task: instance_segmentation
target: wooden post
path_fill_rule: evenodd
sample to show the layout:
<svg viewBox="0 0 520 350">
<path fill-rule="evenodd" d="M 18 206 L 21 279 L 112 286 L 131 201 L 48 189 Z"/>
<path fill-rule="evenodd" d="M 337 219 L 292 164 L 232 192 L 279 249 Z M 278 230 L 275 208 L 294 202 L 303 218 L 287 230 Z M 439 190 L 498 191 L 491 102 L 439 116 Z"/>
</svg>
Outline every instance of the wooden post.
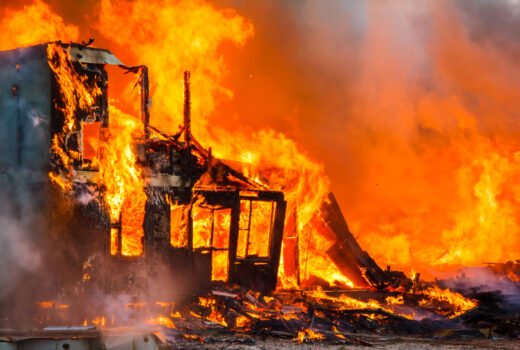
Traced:
<svg viewBox="0 0 520 350">
<path fill-rule="evenodd" d="M 143 123 L 144 128 L 145 146 L 145 152 L 146 164 L 149 165 L 149 143 L 150 133 L 149 124 L 150 116 L 149 109 L 150 105 L 149 86 L 148 70 L 147 66 L 142 66 L 141 69 L 140 88 L 141 86 L 141 119 Z"/>
<path fill-rule="evenodd" d="M 186 144 L 189 149 L 191 140 L 191 112 L 190 89 L 190 72 L 185 70 L 184 75 L 184 124 Z"/>
</svg>

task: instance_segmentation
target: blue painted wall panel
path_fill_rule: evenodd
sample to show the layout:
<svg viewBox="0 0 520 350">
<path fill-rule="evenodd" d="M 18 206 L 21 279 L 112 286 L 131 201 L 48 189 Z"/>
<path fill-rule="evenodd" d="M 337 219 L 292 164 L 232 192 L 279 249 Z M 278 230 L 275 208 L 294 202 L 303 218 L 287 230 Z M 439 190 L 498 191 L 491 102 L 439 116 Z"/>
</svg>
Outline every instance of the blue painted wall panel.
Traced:
<svg viewBox="0 0 520 350">
<path fill-rule="evenodd" d="M 30 181 L 46 181 L 39 176 L 47 173 L 49 161 L 51 106 L 52 101 L 51 90 L 51 72 L 47 62 L 46 53 L 46 44 L 32 47 L 0 52 L 0 173 L 17 171 L 24 172 L 28 171 L 37 172 L 30 176 Z M 13 97 L 13 86 L 18 90 L 16 98 Z"/>
</svg>

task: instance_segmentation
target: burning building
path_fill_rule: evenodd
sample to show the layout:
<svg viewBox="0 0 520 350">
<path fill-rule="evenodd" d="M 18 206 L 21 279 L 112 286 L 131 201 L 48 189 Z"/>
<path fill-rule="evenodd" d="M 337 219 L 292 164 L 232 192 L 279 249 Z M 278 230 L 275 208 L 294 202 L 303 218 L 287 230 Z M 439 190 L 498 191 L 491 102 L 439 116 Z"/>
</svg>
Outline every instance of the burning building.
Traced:
<svg viewBox="0 0 520 350">
<path fill-rule="evenodd" d="M 125 67 L 111 52 L 75 44 L 50 43 L 1 53 L 1 65 L 10 96 L 4 96 L 1 114 L 6 116 L 2 141 L 5 189 L 12 192 L 11 197 L 15 207 L 23 207 L 29 195 L 33 206 L 53 209 L 61 218 L 49 223 L 49 236 L 69 238 L 66 249 L 74 252 L 57 263 L 59 291 L 75 285 L 74 278 L 78 279 L 86 290 L 96 287 L 111 292 L 130 292 L 137 295 L 146 295 L 149 281 L 159 277 L 162 282 L 161 297 L 166 298 L 207 288 L 211 281 L 237 283 L 269 292 L 275 288 L 284 226 L 286 204 L 283 193 L 269 189 L 249 179 L 212 156 L 211 151 L 203 148 L 190 133 L 189 73 L 186 73 L 186 97 L 185 124 L 177 135 L 166 135 L 149 124 L 148 76 L 146 67 Z M 109 78 L 104 65 L 117 65 L 136 75 L 141 88 L 142 124 L 141 137 L 126 139 L 121 149 L 111 150 L 108 126 L 112 122 L 107 93 Z M 139 169 L 138 176 L 127 169 L 116 169 L 114 163 L 107 166 L 110 152 L 131 152 L 133 170 Z M 139 195 L 122 199 L 110 191 L 130 183 L 120 179 L 127 171 L 141 188 L 133 189 Z M 87 143 L 86 137 L 96 137 L 99 147 L 95 149 Z M 59 207 L 67 196 L 69 208 Z M 97 200 L 81 200 L 82 196 L 91 196 Z M 58 227 L 52 223 L 68 222 Z"/>
<path fill-rule="evenodd" d="M 300 261 L 304 261 L 306 273 L 309 250 L 305 259 L 300 258 L 300 244 L 293 245 L 281 260 L 286 214 L 286 203 L 283 192 L 271 190 L 260 181 L 249 178 L 212 155 L 211 148 L 205 149 L 191 133 L 189 72 L 185 73 L 184 123 L 176 134 L 169 135 L 151 125 L 148 69 L 144 66 L 128 67 L 108 51 L 81 44 L 54 42 L 3 52 L 0 57 L 5 91 L 1 113 L 6 118 L 2 141 L 3 187 L 7 201 L 21 219 L 27 216 L 27 224 L 45 253 L 45 282 L 41 291 L 27 299 L 32 303 L 44 300 L 67 300 L 90 297 L 98 293 L 131 295 L 135 301 L 152 300 L 173 300 L 205 291 L 215 282 L 239 285 L 268 294 L 277 287 L 280 261 L 285 260 L 285 275 L 291 270 L 300 284 Z M 360 247 L 350 232 L 333 195 L 322 204 L 320 227 L 337 241 L 327 252 L 344 274 L 358 286 L 385 286 L 390 279 Z M 110 80 L 106 68 L 112 66 L 134 75 L 140 94 L 140 118 L 134 118 L 111 106 L 107 93 Z M 298 237 L 295 222 L 285 230 L 286 244 Z"/>
<path fill-rule="evenodd" d="M 298 342 L 341 339 L 347 343 L 366 344 L 345 332 L 361 329 L 432 335 L 439 328 L 456 325 L 482 326 L 482 320 L 503 320 L 489 305 L 505 313 L 499 296 L 464 290 L 464 295 L 438 287 L 458 286 L 453 281 L 425 282 L 415 272 L 410 279 L 402 272 L 381 269 L 353 237 L 321 167 L 310 161 L 287 138 L 261 132 L 262 158 L 250 151 L 254 142 L 241 143 L 224 132 L 216 151 L 208 147 L 215 139 L 202 137 L 200 143 L 193 131 L 189 72 L 184 72 L 183 103 L 165 103 L 180 84 L 169 83 L 165 70 L 171 66 L 171 58 L 161 58 L 159 65 L 145 53 L 135 56 L 149 65 L 127 66 L 107 50 L 90 47 L 91 42 L 65 44 L 54 42 L 0 52 L 1 96 L 0 166 L 2 225 L 9 216 L 18 232 L 27 235 L 33 249 L 12 249 L 22 264 L 42 265 L 17 274 L 19 280 L 0 294 L 0 326 L 83 324 L 85 328 L 49 328 L 38 336 L 93 338 L 98 347 L 98 331 L 88 328 L 89 323 L 98 326 L 161 324 L 178 338 L 204 342 L 202 332 L 192 334 L 195 325 L 226 328 L 231 331 L 294 337 Z M 231 33 L 189 37 L 190 49 L 199 49 L 228 35 L 238 42 L 250 34 L 238 18 Z M 122 76 L 130 81 L 131 96 L 116 102 L 114 91 Z M 497 275 L 507 273 L 510 279 L 518 273 L 512 263 L 492 265 Z M 201 3 L 183 9 L 189 13 L 200 8 L 212 19 L 215 11 Z M 514 311 L 510 323 L 498 331 L 515 337 Z M 1 331 L 0 346 L 12 343 L 13 332 Z M 145 35 L 131 46 L 139 53 L 150 39 Z M 103 5 L 120 16 L 127 14 L 104 1 Z M 439 323 L 421 324 L 421 317 L 431 317 Z M 220 74 L 218 60 L 208 60 L 210 65 Z M 156 125 L 153 116 L 159 109 L 162 119 Z M 230 15 L 216 18 L 225 22 L 234 17 Z M 483 333 L 489 336 L 498 328 L 489 328 Z M 30 250 L 38 256 L 32 261 L 28 260 Z M 221 152 L 226 146 L 240 152 Z M 147 336 L 139 334 L 139 341 L 146 342 Z M 102 18 L 112 24 L 113 15 Z M 193 91 L 201 81 L 193 80 Z M 152 97 L 161 96 L 155 102 L 152 110 Z M 154 78 L 162 81 L 154 87 Z M 196 107 L 193 120 L 199 118 Z M 167 28 L 173 28 L 168 17 Z"/>
</svg>

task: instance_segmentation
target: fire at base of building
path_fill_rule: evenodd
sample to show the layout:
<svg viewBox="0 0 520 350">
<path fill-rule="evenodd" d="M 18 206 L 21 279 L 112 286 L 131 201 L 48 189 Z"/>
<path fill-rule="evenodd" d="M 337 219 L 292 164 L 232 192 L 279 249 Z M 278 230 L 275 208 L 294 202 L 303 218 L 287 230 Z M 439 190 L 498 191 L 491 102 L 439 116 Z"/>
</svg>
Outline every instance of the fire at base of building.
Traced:
<svg viewBox="0 0 520 350">
<path fill-rule="evenodd" d="M 107 295 L 128 295 L 128 302 L 174 300 L 208 289 L 213 282 L 234 284 L 268 293 L 276 288 L 284 228 L 286 204 L 283 192 L 270 190 L 212 156 L 211 149 L 205 150 L 191 134 L 190 119 L 189 72 L 185 76 L 185 106 L 184 125 L 176 135 L 168 135 L 150 125 L 148 74 L 146 66 L 126 67 L 110 52 L 77 44 L 63 44 L 58 42 L 28 47 L 0 53 L 0 121 L 0 175 L 3 212 L 14 216 L 42 252 L 42 266 L 35 273 L 24 275 L 25 280 L 0 305 L 1 315 L 9 315 L 10 322 L 23 322 L 27 310 L 42 300 L 60 300 L 68 309 L 68 317 L 88 317 L 88 311 L 97 316 L 96 303 Z M 140 170 L 130 174 L 146 197 L 141 201 L 110 192 L 125 184 L 115 164 L 110 169 L 103 165 L 110 158 L 124 157 L 123 152 L 111 155 L 109 125 L 113 122 L 107 92 L 109 82 L 106 65 L 117 66 L 136 76 L 140 90 L 142 126 L 138 137 L 133 137 L 127 147 L 136 158 L 130 158 Z M 337 264 L 355 280 L 375 285 L 384 283 L 388 276 L 361 250 L 350 233 L 334 199 L 330 197 L 325 218 L 338 242 L 332 249 Z M 100 147 L 91 150 L 84 140 L 87 134 L 96 136 Z"/>
</svg>

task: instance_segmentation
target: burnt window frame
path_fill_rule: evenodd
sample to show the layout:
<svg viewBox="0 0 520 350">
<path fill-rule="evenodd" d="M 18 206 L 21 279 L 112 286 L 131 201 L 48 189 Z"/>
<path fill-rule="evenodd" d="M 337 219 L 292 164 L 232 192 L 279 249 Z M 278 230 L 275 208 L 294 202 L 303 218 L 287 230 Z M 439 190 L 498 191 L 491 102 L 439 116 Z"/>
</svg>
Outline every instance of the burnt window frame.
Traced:
<svg viewBox="0 0 520 350">
<path fill-rule="evenodd" d="M 241 206 L 240 206 L 237 245 L 236 261 L 244 261 L 253 259 L 257 261 L 269 261 L 271 258 L 271 247 L 273 238 L 275 217 L 277 204 L 277 200 L 261 199 L 257 197 L 240 195 L 239 200 L 240 204 L 245 201 L 249 201 L 249 208 L 247 216 L 247 228 L 242 228 L 240 225 L 240 218 L 242 213 Z M 254 213 L 253 208 L 253 202 L 271 203 L 269 225 L 269 230 L 267 233 L 267 243 L 266 241 L 267 254 L 264 256 L 253 254 L 249 254 L 249 251 L 251 239 L 251 224 Z M 243 257 L 239 255 L 240 250 L 239 246 L 241 242 L 240 238 L 241 232 L 247 232 L 245 243 L 246 245 Z"/>
</svg>

